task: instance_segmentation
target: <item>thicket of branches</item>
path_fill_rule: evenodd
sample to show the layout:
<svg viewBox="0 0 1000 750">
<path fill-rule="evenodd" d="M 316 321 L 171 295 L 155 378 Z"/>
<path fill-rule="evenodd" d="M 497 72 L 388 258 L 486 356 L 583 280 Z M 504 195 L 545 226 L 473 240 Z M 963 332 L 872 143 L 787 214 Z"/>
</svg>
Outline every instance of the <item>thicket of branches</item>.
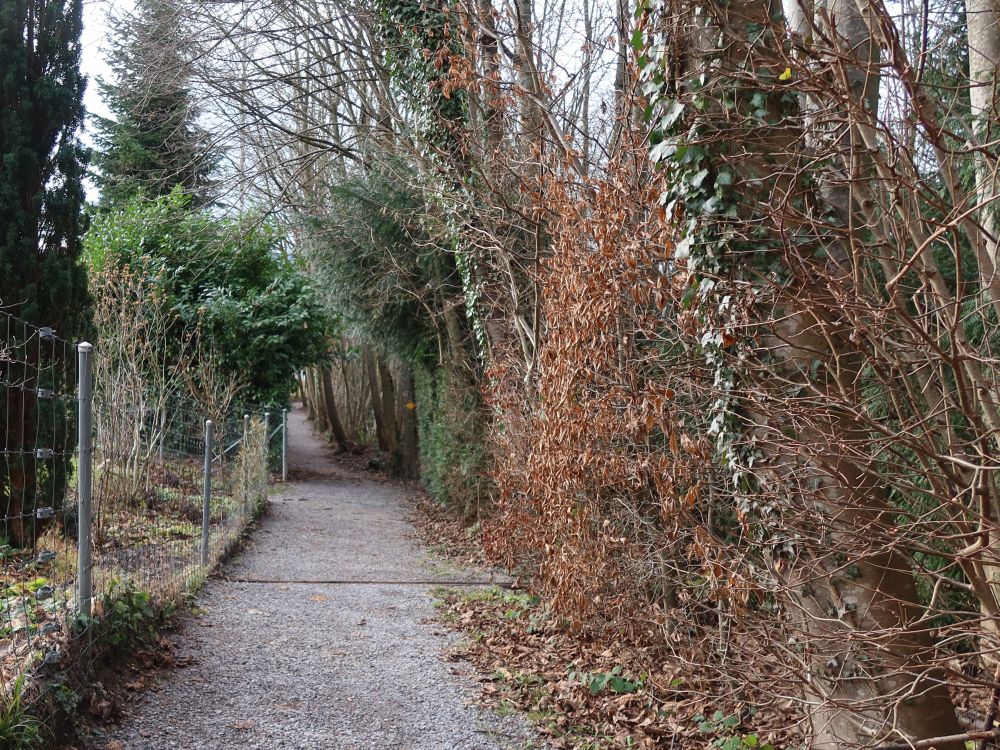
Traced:
<svg viewBox="0 0 1000 750">
<path fill-rule="evenodd" d="M 964 7 L 857 0 L 730 3 L 698 0 L 556 6 L 543 2 L 428 4 L 407 0 L 213 3 L 190 0 L 181 5 L 198 41 L 196 80 L 228 155 L 230 198 L 264 204 L 285 222 L 338 321 L 337 360 L 303 378 L 311 409 L 345 448 L 373 433 L 400 474 L 419 468 L 435 495 L 467 513 L 490 507 L 484 534 L 495 555 L 529 572 L 554 608 L 596 633 L 655 644 L 691 677 L 679 693 L 710 695 L 728 710 L 759 709 L 753 721 L 785 725 L 813 747 L 960 747 L 996 738 L 998 575 L 998 226 L 996 221 L 998 10 L 975 0 Z"/>
</svg>

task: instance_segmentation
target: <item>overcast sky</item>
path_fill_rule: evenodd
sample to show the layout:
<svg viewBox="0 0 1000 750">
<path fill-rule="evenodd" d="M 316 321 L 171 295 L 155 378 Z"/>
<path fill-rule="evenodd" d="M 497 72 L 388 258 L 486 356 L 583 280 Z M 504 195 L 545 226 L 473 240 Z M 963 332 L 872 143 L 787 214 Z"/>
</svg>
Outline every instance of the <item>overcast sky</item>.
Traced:
<svg viewBox="0 0 1000 750">
<path fill-rule="evenodd" d="M 81 68 L 89 80 L 85 96 L 85 104 L 88 112 L 106 116 L 108 112 L 100 97 L 97 86 L 97 77 L 108 78 L 110 71 L 104 59 L 102 51 L 108 31 L 106 20 L 109 10 L 131 4 L 130 0 L 84 0 L 84 27 L 82 37 L 83 51 Z"/>
<path fill-rule="evenodd" d="M 104 115 L 107 111 L 103 104 L 97 91 L 96 78 L 100 76 L 107 77 L 108 69 L 101 51 L 107 33 L 106 20 L 107 9 L 112 4 L 107 0 L 84 0 L 84 26 L 82 35 L 83 49 L 81 68 L 88 79 L 88 83 L 85 95 L 85 103 L 88 111 Z"/>
<path fill-rule="evenodd" d="M 84 136 L 85 142 L 92 146 L 91 134 L 93 129 L 89 117 L 90 113 L 106 117 L 109 113 L 100 96 L 97 84 L 97 77 L 110 78 L 110 70 L 104 58 L 103 49 L 108 32 L 107 23 L 108 10 L 124 5 L 131 5 L 131 0 L 84 0 L 84 26 L 82 34 L 83 47 L 81 65 L 82 72 L 87 76 L 87 86 L 84 97 L 84 101 L 88 115 Z M 87 180 L 87 198 L 92 201 L 96 201 L 98 197 L 98 190 Z"/>
</svg>

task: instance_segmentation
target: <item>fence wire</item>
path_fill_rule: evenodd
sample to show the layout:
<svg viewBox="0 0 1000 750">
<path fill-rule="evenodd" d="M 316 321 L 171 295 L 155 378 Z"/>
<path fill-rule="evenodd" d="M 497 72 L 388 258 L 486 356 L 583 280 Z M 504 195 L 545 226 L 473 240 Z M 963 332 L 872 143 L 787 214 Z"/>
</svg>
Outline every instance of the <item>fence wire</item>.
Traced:
<svg viewBox="0 0 1000 750">
<path fill-rule="evenodd" d="M 89 535 L 80 526 L 81 507 L 78 484 L 81 455 L 77 429 L 80 375 L 76 346 L 50 330 L 0 312 L 0 446 L 0 500 L 5 506 L 0 528 L 0 563 L 3 579 L 0 591 L 0 695 L 9 702 L 14 692 L 23 693 L 29 703 L 39 702 L 54 675 L 86 671 L 123 631 L 112 625 L 117 611 L 130 610 L 138 593 L 142 607 L 168 604 L 202 579 L 236 544 L 249 523 L 264 508 L 271 469 L 280 472 L 283 440 L 282 410 L 234 405 L 213 408 L 212 443 L 206 443 L 207 408 L 180 394 L 126 397 L 95 382 L 92 403 L 92 488 Z M 88 538 L 91 555 L 80 576 L 80 543 Z M 92 584 L 89 598 L 77 589 L 89 577 Z"/>
</svg>

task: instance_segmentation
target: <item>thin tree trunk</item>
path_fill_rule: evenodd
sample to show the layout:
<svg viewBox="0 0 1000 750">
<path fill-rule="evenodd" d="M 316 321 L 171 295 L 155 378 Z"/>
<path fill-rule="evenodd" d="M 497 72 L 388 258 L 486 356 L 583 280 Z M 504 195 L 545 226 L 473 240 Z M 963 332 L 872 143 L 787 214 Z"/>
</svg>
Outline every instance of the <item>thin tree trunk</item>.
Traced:
<svg viewBox="0 0 1000 750">
<path fill-rule="evenodd" d="M 312 390 L 311 383 L 311 368 L 307 368 L 302 374 L 300 380 L 300 385 L 303 401 L 306 408 L 308 418 L 315 423 L 317 416 L 315 400 L 315 395 Z"/>
<path fill-rule="evenodd" d="M 327 417 L 327 410 L 325 402 L 325 394 L 321 385 L 321 375 L 318 367 L 310 368 L 310 386 L 314 397 L 315 407 L 315 424 L 322 432 L 326 432 L 329 428 L 329 423 Z"/>
<path fill-rule="evenodd" d="M 399 383 L 399 407 L 398 418 L 400 426 L 401 440 L 401 457 L 400 476 L 409 479 L 415 479 L 419 477 L 419 461 L 418 428 L 416 415 L 415 392 L 412 370 L 406 362 L 400 362 L 398 379 Z"/>
<path fill-rule="evenodd" d="M 544 116 L 541 111 L 539 99 L 542 93 L 537 89 L 538 74 L 535 68 L 534 55 L 532 5 L 531 0 L 515 0 L 516 40 L 516 54 L 514 63 L 517 70 L 518 82 L 524 93 L 519 97 L 522 126 L 524 157 L 528 157 L 528 163 L 534 165 L 539 163 L 537 158 L 530 158 L 533 150 L 543 151 Z M 533 171 L 537 171 L 537 166 L 529 167 Z"/>
<path fill-rule="evenodd" d="M 377 360 L 381 397 L 381 409 L 385 426 L 387 442 L 387 451 L 390 456 L 390 471 L 395 475 L 400 475 L 402 468 L 401 445 L 396 409 L 397 394 L 391 371 L 384 357 L 380 355 Z"/>
<path fill-rule="evenodd" d="M 387 453 L 390 447 L 382 401 L 376 357 L 371 350 L 365 349 L 363 356 L 364 368 L 371 396 L 371 403 L 376 426 L 376 432 L 379 448 Z"/>
<path fill-rule="evenodd" d="M 615 22 L 616 30 L 615 34 L 618 48 L 615 68 L 614 93 L 614 120 L 609 152 L 614 153 L 626 126 L 626 121 L 630 113 L 626 111 L 628 100 L 626 94 L 628 79 L 627 73 L 628 67 L 629 43 L 632 14 L 628 0 L 617 0 L 617 8 Z"/>
<path fill-rule="evenodd" d="M 351 447 L 342 424 L 336 404 L 332 380 L 332 372 L 330 368 L 323 368 L 319 374 L 322 384 L 327 420 L 339 448 L 343 451 L 347 451 Z"/>
<path fill-rule="evenodd" d="M 499 82 L 501 77 L 498 50 L 498 40 L 492 0 L 473 0 L 477 8 L 480 24 L 481 55 L 483 66 L 483 75 L 485 79 L 483 106 L 485 125 L 486 151 L 487 155 L 493 155 L 500 146 L 503 138 L 502 107 L 500 103 L 501 92 Z"/>
</svg>

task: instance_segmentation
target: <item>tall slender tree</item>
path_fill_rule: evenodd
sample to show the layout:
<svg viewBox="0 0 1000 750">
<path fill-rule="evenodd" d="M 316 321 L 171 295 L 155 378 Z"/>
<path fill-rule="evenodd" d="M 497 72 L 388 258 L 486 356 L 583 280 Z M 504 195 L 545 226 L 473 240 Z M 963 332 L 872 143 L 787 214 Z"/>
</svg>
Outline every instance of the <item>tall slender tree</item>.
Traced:
<svg viewBox="0 0 1000 750">
<path fill-rule="evenodd" d="M 41 326 L 53 327 L 62 338 L 71 340 L 86 327 L 86 276 L 78 262 L 81 247 L 83 190 L 81 179 L 84 153 L 77 137 L 83 117 L 82 94 L 86 83 L 79 70 L 82 19 L 81 0 L 9 0 L 0 5 L 0 302 L 5 310 Z M 36 400 L 34 388 L 69 385 L 49 380 L 39 384 L 39 372 L 58 373 L 71 369 L 57 366 L 65 351 L 57 346 L 30 345 L 20 333 L 16 344 L 23 347 L 25 365 L 21 385 L 0 402 L 0 422 L 5 432 L 7 460 L 0 462 L 0 500 L 8 535 L 16 543 L 30 542 L 30 519 L 37 496 L 58 500 L 67 465 L 57 456 L 41 471 L 31 450 L 38 445 L 50 445 L 54 436 L 41 434 L 51 420 L 38 418 L 43 408 Z"/>
<path fill-rule="evenodd" d="M 117 71 L 113 82 L 100 81 L 100 91 L 114 117 L 97 119 L 98 151 L 95 161 L 99 171 L 97 178 L 105 204 L 121 203 L 141 192 L 150 197 L 167 195 L 178 185 L 192 196 L 196 204 L 209 202 L 210 176 L 217 162 L 209 134 L 198 123 L 198 111 L 191 94 L 190 45 L 177 4 L 164 0 L 140 0 L 131 13 L 114 19 L 107 61 Z"/>
</svg>

